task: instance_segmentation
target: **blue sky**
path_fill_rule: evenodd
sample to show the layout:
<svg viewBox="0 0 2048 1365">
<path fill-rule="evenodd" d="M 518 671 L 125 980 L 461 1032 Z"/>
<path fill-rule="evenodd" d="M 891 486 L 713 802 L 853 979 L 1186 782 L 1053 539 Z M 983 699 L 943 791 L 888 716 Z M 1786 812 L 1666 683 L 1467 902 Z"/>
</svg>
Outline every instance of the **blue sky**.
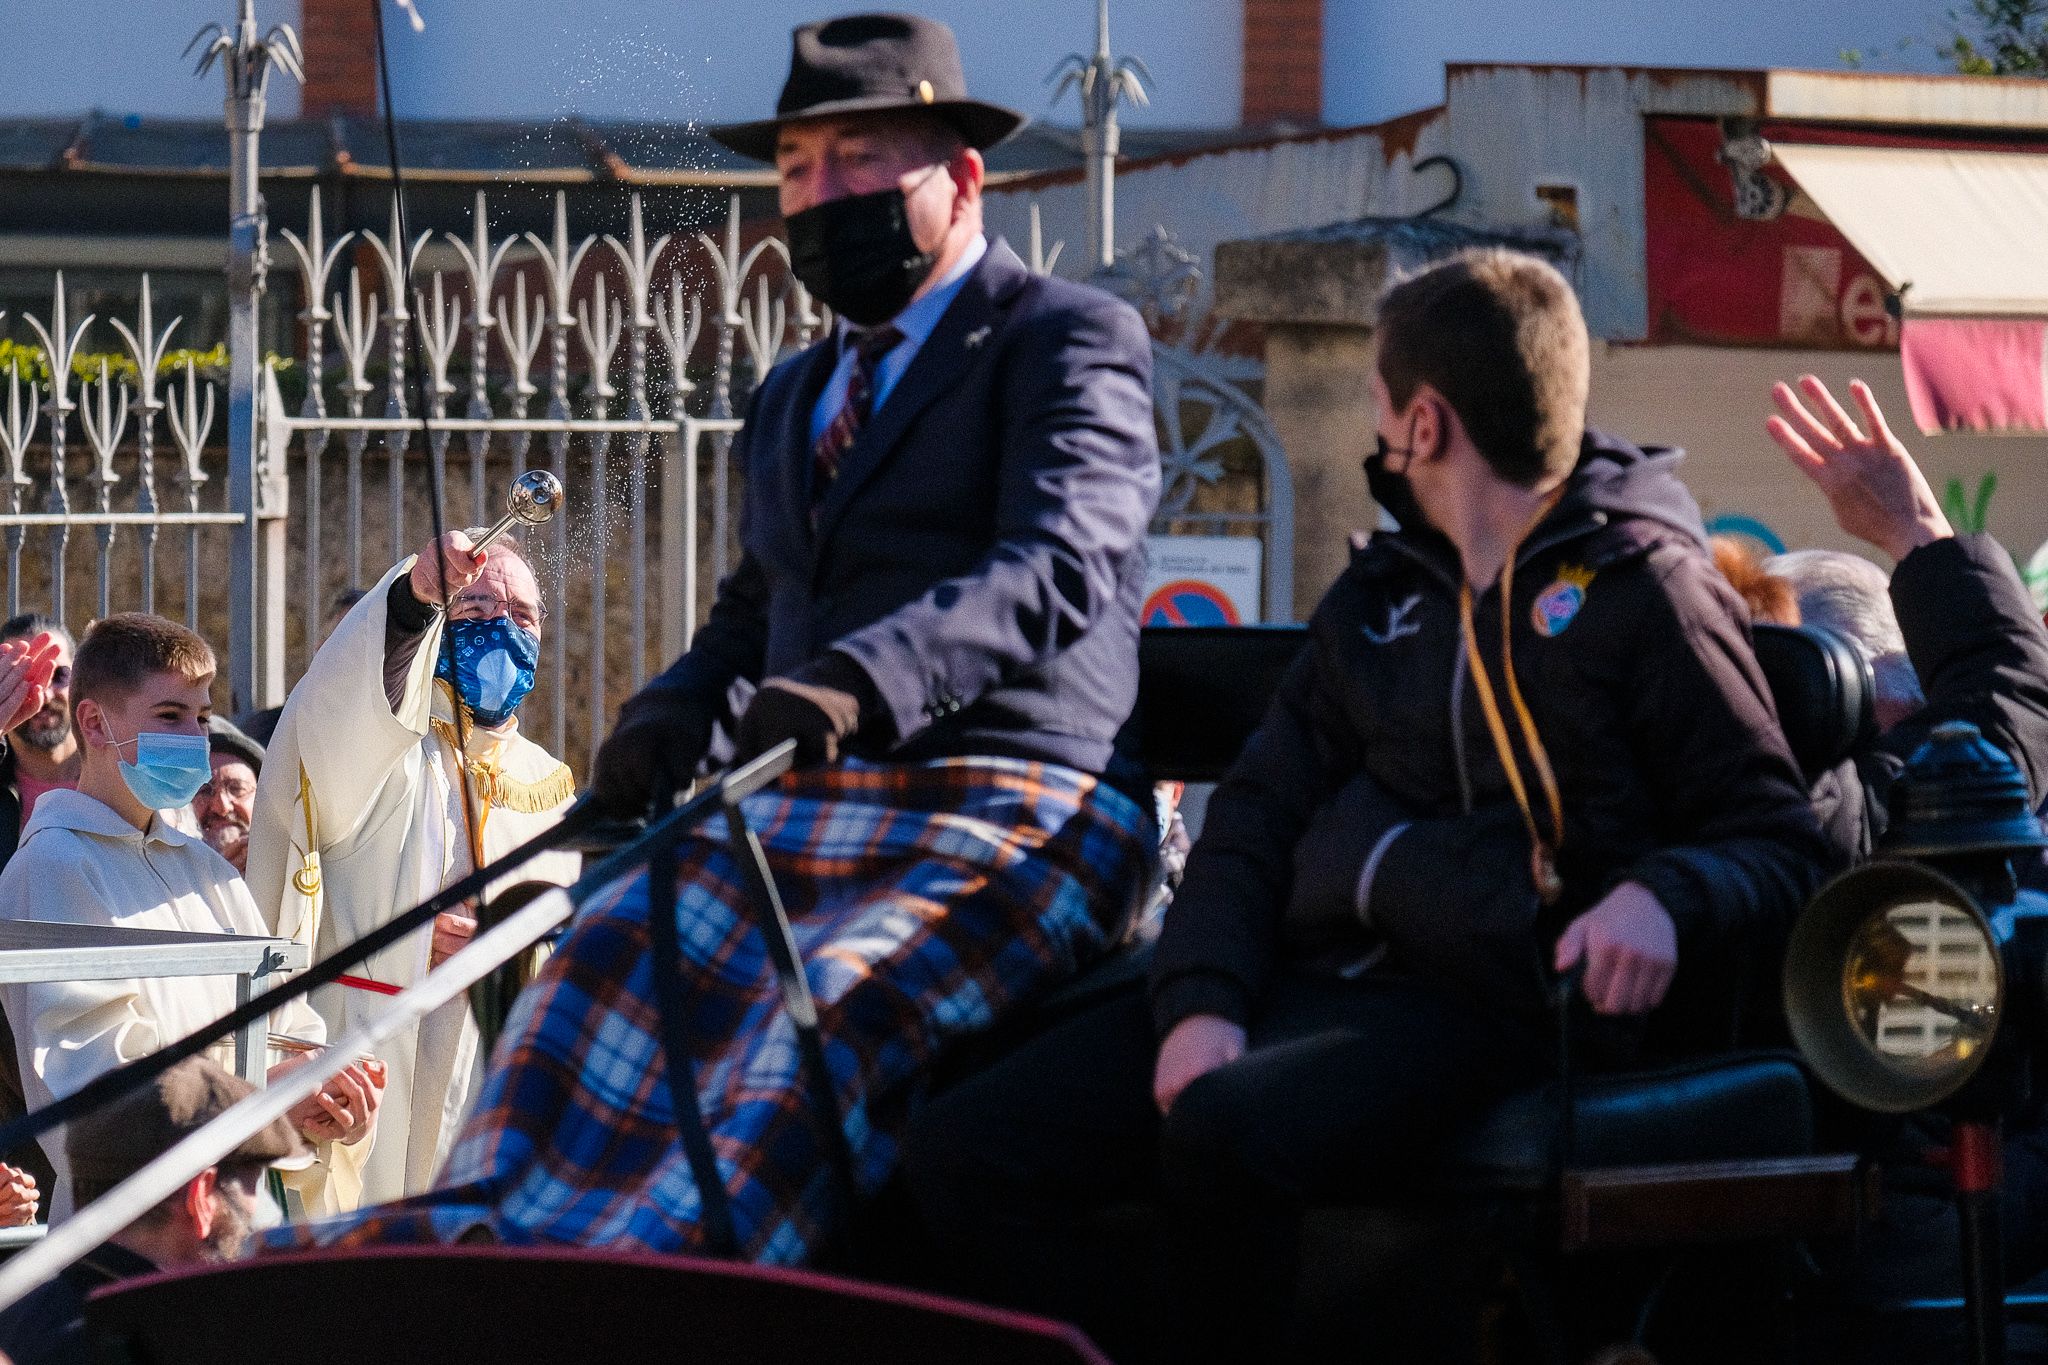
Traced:
<svg viewBox="0 0 2048 1365">
<path fill-rule="evenodd" d="M 723 119 L 755 115 L 770 108 L 786 64 L 788 28 L 800 20 L 847 6 L 791 0 L 416 0 L 429 29 L 417 37 L 393 14 L 395 76 L 402 113 L 437 117 L 543 117 L 572 112 L 614 117 Z M 1334 122 L 1372 121 L 1438 100 L 1445 60 L 1839 68 L 1843 49 L 1862 48 L 1880 69 L 1939 69 L 1932 48 L 1947 8 L 1940 0 L 1831 0 L 1821 5 L 1788 5 L 1782 0 L 1727 0 L 1712 6 L 1660 0 L 1325 0 L 1326 115 Z M 178 53 L 201 23 L 230 16 L 234 0 L 127 0 L 117 21 L 81 21 L 74 8 L 12 0 L 0 49 L 0 116 L 68 115 L 96 106 L 117 113 L 211 117 L 220 112 L 220 78 L 194 80 Z M 1232 123 L 1238 107 L 1241 0 L 1112 0 L 1115 49 L 1143 57 L 1156 76 L 1152 108 L 1128 115 L 1132 123 L 1190 126 Z M 1072 104 L 1053 109 L 1045 76 L 1062 55 L 1092 42 L 1094 0 L 929 0 L 910 6 L 956 26 L 977 91 L 1040 116 L 1073 122 Z M 261 22 L 296 19 L 296 0 L 258 0 Z M 283 86 L 274 94 L 282 114 L 296 108 L 296 94 Z"/>
</svg>

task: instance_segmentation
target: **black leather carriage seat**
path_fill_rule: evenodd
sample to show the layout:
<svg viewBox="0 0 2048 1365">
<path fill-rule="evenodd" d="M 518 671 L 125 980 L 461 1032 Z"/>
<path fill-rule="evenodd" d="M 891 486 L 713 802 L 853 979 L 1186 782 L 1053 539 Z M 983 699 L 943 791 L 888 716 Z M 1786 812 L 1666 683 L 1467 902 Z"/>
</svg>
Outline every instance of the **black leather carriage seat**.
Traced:
<svg viewBox="0 0 2048 1365">
<path fill-rule="evenodd" d="M 1574 1085 L 1574 1129 L 1570 1163 L 1574 1170 L 1634 1165 L 1741 1161 L 1805 1156 L 1815 1149 L 1815 1119 L 1808 1077 L 1794 1053 L 1755 1052 L 1711 1057 L 1651 1070 L 1580 1077 Z M 1557 1091 L 1546 1087 L 1516 1096 L 1496 1107 L 1454 1147 L 1449 1175 L 1459 1183 L 1508 1192 L 1540 1193 L 1557 1177 L 1554 1159 L 1559 1129 Z"/>
<path fill-rule="evenodd" d="M 1262 719 L 1285 671 L 1305 644 L 1307 632 L 1303 626 L 1253 626 L 1245 627 L 1147 627 L 1141 632 L 1139 697 L 1130 728 L 1138 756 L 1156 779 L 1213 783 L 1222 776 Z M 1824 628 L 1760 625 L 1754 628 L 1755 650 L 1792 750 L 1810 780 L 1834 767 L 1875 734 L 1874 687 L 1869 662 L 1852 642 Z"/>
<path fill-rule="evenodd" d="M 450 1365 L 500 1365 L 511 1360 L 583 1362 L 675 1357 L 714 1360 L 727 1365 L 862 1365 L 879 1360 L 898 1365 L 1110 1365 L 1106 1358 L 1072 1326 L 925 1294 L 806 1271 L 605 1249 L 461 1246 L 379 1248 L 285 1254 L 158 1274 L 124 1282 L 92 1297 L 86 1321 L 106 1360 L 158 1361 L 161 1365 L 256 1365 L 331 1357 L 342 1341 L 350 1357 L 375 1362 L 432 1361 Z M 252 1312 L 261 1303 L 282 1311 Z"/>
</svg>

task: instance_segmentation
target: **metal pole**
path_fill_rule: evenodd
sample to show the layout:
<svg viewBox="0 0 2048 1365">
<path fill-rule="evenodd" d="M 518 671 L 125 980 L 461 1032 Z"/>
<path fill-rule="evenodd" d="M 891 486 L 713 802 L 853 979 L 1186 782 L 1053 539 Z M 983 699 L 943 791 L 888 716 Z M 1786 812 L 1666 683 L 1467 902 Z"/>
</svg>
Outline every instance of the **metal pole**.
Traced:
<svg viewBox="0 0 2048 1365">
<path fill-rule="evenodd" d="M 1112 122 L 1104 127 L 1088 127 L 1083 129 L 1081 136 L 1086 168 L 1086 185 L 1089 207 L 1087 230 L 1087 253 L 1093 268 L 1106 269 L 1114 265 L 1114 209 L 1113 168 L 1118 146 L 1119 128 Z"/>
<path fill-rule="evenodd" d="M 258 635 L 261 617 L 258 601 L 258 534 L 256 522 L 256 393 L 259 362 L 258 310 L 262 280 L 259 263 L 264 244 L 258 172 L 258 150 L 266 99 L 259 85 L 243 77 L 247 63 L 230 61 L 226 115 L 230 141 L 230 247 L 227 267 L 229 386 L 227 421 L 229 509 L 245 518 L 232 532 L 229 571 L 230 616 L 229 682 L 233 706 L 237 712 L 258 706 Z M 253 0 L 243 0 L 235 42 L 242 54 L 252 50 L 256 41 Z"/>
<path fill-rule="evenodd" d="M 1110 48 L 1108 0 L 1098 0 L 1095 49 L 1091 54 L 1070 54 L 1055 69 L 1052 79 L 1058 81 L 1055 100 L 1071 85 L 1078 92 L 1082 108 L 1081 143 L 1086 171 L 1088 270 L 1107 271 L 1115 266 L 1114 203 L 1115 164 L 1120 142 L 1118 107 L 1124 98 L 1141 105 L 1147 102 L 1145 83 L 1151 79 L 1142 62 L 1135 58 L 1115 58 Z"/>
<path fill-rule="evenodd" d="M 1120 133 L 1113 82 L 1108 27 L 1108 0 L 1100 0 L 1098 8 L 1097 43 L 1093 61 L 1099 89 L 1109 97 L 1083 100 L 1086 118 L 1081 139 L 1087 168 L 1089 203 L 1088 250 L 1092 268 L 1107 268 L 1114 265 L 1114 190 L 1115 162 L 1119 151 Z"/>
<path fill-rule="evenodd" d="M 2001 1138 L 1997 1122 L 1957 1121 L 1952 1128 L 1950 1161 L 1960 1222 L 1962 1281 L 1966 1325 L 1967 1359 L 1973 1365 L 2004 1365 L 2006 1358 L 2004 1302 L 2005 1284 L 1999 1202 L 2001 1178 Z"/>
<path fill-rule="evenodd" d="M 242 1079 L 259 1088 L 265 1083 L 267 1052 L 264 1025 L 253 1023 L 237 1032 L 235 1039 L 235 1071 Z M 253 999 L 252 976 L 243 971 L 235 976 L 235 1006 L 239 1009 Z"/>
<path fill-rule="evenodd" d="M 234 33 L 212 28 L 199 36 L 208 45 L 199 70 L 221 61 L 229 89 L 224 108 L 230 140 L 230 233 L 227 278 L 229 303 L 228 508 L 242 519 L 232 533 L 228 579 L 230 600 L 229 681 L 232 704 L 237 710 L 277 704 L 283 693 L 284 469 L 272 467 L 262 446 L 263 366 L 259 327 L 260 304 L 268 273 L 266 227 L 259 181 L 259 143 L 265 117 L 267 84 L 274 63 L 297 75 L 301 69 L 297 37 L 284 25 L 259 36 L 252 0 L 241 0 Z"/>
</svg>

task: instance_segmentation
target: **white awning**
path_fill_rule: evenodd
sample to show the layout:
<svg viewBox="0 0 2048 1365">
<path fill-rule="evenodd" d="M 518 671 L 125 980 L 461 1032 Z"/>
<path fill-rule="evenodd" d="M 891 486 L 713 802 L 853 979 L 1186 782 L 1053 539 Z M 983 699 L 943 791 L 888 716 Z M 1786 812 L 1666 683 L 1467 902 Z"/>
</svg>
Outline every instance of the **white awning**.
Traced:
<svg viewBox="0 0 2048 1365">
<path fill-rule="evenodd" d="M 1906 315 L 1963 317 L 2048 318 L 2048 155 L 2018 153 L 1772 143 L 1779 164 L 1894 291 L 1902 292 Z"/>
</svg>

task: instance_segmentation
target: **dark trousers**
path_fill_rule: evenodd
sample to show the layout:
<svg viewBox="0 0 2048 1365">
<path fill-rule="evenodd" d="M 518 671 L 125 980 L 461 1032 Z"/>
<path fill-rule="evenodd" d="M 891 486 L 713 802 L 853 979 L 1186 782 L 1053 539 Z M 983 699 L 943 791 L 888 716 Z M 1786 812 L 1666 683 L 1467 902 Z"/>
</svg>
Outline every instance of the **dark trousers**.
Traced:
<svg viewBox="0 0 2048 1365">
<path fill-rule="evenodd" d="M 1286 974 L 1275 981 L 1252 1022 L 1246 1056 L 1190 1084 L 1163 1120 L 1150 1098 L 1155 1044 L 1145 993 L 1135 986 L 1054 1027 L 929 1104 L 911 1124 L 904 1154 L 904 1173 L 956 1292 L 1077 1322 L 1117 1355 L 1138 1356 L 1148 1336 L 1174 1359 L 1248 1361 L 1275 1358 L 1295 1285 L 1301 1211 L 1312 1204 L 1393 1202 L 1410 1195 L 1446 1138 L 1493 1102 L 1546 1076 L 1551 1044 L 1542 1021 L 1516 1021 L 1391 969 L 1379 968 L 1354 981 Z M 1117 1239 L 1112 1205 L 1158 1201 L 1166 1272 L 1163 1322 L 1132 1308 L 1147 1295 L 1146 1277 L 1132 1273 L 1144 1243 Z"/>
</svg>

